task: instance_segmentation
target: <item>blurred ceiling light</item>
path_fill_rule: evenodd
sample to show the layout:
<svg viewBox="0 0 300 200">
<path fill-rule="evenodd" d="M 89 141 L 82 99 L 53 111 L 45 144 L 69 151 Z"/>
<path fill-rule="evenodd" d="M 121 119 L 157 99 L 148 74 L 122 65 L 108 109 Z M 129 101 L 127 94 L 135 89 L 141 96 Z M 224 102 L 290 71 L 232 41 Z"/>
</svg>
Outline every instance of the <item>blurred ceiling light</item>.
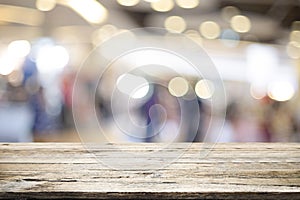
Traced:
<svg viewBox="0 0 300 200">
<path fill-rule="evenodd" d="M 62 4 L 65 4 L 69 6 L 76 12 L 80 15 L 87 21 L 90 23 L 97 24 L 104 22 L 106 20 L 108 13 L 107 9 L 101 4 L 98 1 L 94 0 L 65 0 L 67 1 L 62 1 Z"/>
<path fill-rule="evenodd" d="M 187 9 L 191 9 L 197 7 L 199 4 L 199 0 L 176 0 L 176 3 L 179 7 Z"/>
<path fill-rule="evenodd" d="M 0 74 L 3 75 L 8 75 L 14 71 L 16 69 L 21 66 L 22 63 L 24 59 L 24 57 L 28 55 L 30 51 L 31 47 L 29 42 L 25 40 L 17 40 L 12 42 L 8 45 L 8 46 L 6 51 L 0 56 Z"/>
<path fill-rule="evenodd" d="M 297 31 L 292 31 L 290 34 L 290 41 L 299 43 L 300 45 L 300 31 L 296 30 Z"/>
<path fill-rule="evenodd" d="M 223 31 L 221 35 L 222 42 L 225 46 L 230 47 L 236 47 L 238 45 L 240 38 L 239 34 L 234 31 L 230 29 L 227 29 Z"/>
<path fill-rule="evenodd" d="M 164 23 L 165 28 L 170 32 L 180 33 L 184 31 L 186 28 L 186 23 L 184 19 L 182 17 L 178 16 L 171 16 L 167 18 L 166 19 Z"/>
<path fill-rule="evenodd" d="M 230 21 L 230 22 L 232 29 L 236 31 L 237 32 L 243 33 L 248 32 L 251 28 L 251 22 L 249 18 L 245 16 L 241 15 L 237 15 L 233 17 L 232 17 Z"/>
<path fill-rule="evenodd" d="M 206 21 L 201 24 L 199 29 L 201 33 L 203 36 L 204 37 L 208 39 L 216 39 L 220 34 L 220 27 L 216 22 L 210 21 Z"/>
<path fill-rule="evenodd" d="M 269 85 L 268 90 L 268 96 L 272 99 L 278 101 L 285 101 L 289 100 L 293 97 L 295 93 L 295 89 L 291 83 L 290 82 L 282 81 L 280 82 L 276 82 Z"/>
<path fill-rule="evenodd" d="M 5 52 L 1 55 L 0 56 L 0 75 L 8 75 L 13 72 L 13 70 L 17 69 L 19 62 L 19 60 L 12 54 L 7 53 L 9 52 Z"/>
<path fill-rule="evenodd" d="M 287 44 L 287 48 L 286 50 L 289 57 L 293 59 L 299 59 L 300 57 L 300 43 L 296 42 L 289 42 L 288 46 Z"/>
<path fill-rule="evenodd" d="M 251 44 L 247 46 L 246 53 L 246 60 L 247 64 L 246 75 L 248 80 L 257 87 L 267 88 L 268 83 L 270 82 L 272 78 L 279 65 L 279 58 L 278 51 L 276 48 L 269 45 L 255 44 Z"/>
<path fill-rule="evenodd" d="M 29 54 L 31 47 L 30 43 L 26 40 L 17 40 L 12 42 L 8 45 L 7 50 L 8 53 L 20 58 L 27 56 Z"/>
<path fill-rule="evenodd" d="M 203 46 L 201 45 L 203 45 L 203 40 L 198 31 L 194 30 L 187 30 L 184 34 L 189 38 L 195 42 L 199 45 Z"/>
<path fill-rule="evenodd" d="M 60 46 L 59 46 L 45 45 L 47 46 L 43 46 L 38 50 L 36 60 L 37 67 L 40 72 L 43 73 L 55 72 L 59 72 L 68 64 L 69 60 L 69 55 L 67 51 L 64 47 Z"/>
<path fill-rule="evenodd" d="M 253 84 L 250 86 L 250 92 L 251 96 L 255 99 L 261 99 L 266 96 L 266 91 L 262 89 L 264 88 L 256 86 Z"/>
<path fill-rule="evenodd" d="M 199 81 L 198 81 L 196 85 L 195 86 L 195 92 L 198 97 L 203 99 L 207 99 L 211 98 L 214 92 L 214 86 L 212 82 L 208 80 L 204 79 L 203 79 Z"/>
<path fill-rule="evenodd" d="M 152 1 L 151 4 L 152 9 L 159 12 L 167 12 L 173 9 L 174 5 L 174 4 L 173 0 L 160 0 L 156 1 Z"/>
<path fill-rule="evenodd" d="M 49 11 L 55 8 L 56 4 L 56 0 L 36 0 L 36 8 L 41 11 Z"/>
<path fill-rule="evenodd" d="M 188 93 L 189 85 L 188 83 L 184 78 L 180 77 L 175 77 L 170 81 L 168 85 L 168 89 L 170 94 L 176 97 L 181 97 Z"/>
<path fill-rule="evenodd" d="M 149 83 L 145 78 L 138 76 L 137 76 L 130 74 L 127 73 L 120 76 L 119 77 L 117 80 L 117 87 L 122 93 L 126 94 L 132 98 L 137 99 L 139 99 L 145 97 L 148 93 L 150 88 Z"/>
<path fill-rule="evenodd" d="M 117 0 L 118 3 L 123 6 L 133 6 L 137 5 L 140 1 L 141 0 Z"/>
<path fill-rule="evenodd" d="M 97 46 L 98 45 L 104 41 L 111 37 L 116 33 L 118 32 L 118 28 L 116 26 L 109 24 L 105 24 L 107 25 L 104 25 L 100 28 L 96 30 L 92 33 L 92 41 L 93 45 Z"/>
<path fill-rule="evenodd" d="M 228 22 L 230 21 L 232 17 L 240 14 L 240 10 L 237 8 L 233 6 L 227 6 L 223 8 L 221 12 L 221 15 L 224 20 Z"/>
<path fill-rule="evenodd" d="M 22 7 L 6 5 L 0 5 L 0 21 L 2 21 L 14 23 L 24 24 L 33 26 L 37 26 L 41 25 L 44 21 L 44 13 L 41 12 L 35 9 Z"/>
</svg>

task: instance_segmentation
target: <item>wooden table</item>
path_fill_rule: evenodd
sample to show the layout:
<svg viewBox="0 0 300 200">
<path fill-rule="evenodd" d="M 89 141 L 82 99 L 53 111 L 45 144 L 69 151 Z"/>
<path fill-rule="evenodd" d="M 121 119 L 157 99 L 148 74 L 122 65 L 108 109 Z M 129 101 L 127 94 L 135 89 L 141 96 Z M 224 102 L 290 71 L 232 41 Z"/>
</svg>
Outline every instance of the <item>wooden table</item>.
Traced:
<svg viewBox="0 0 300 200">
<path fill-rule="evenodd" d="M 62 197 L 71 199 L 80 198 L 96 198 L 100 199 L 115 198 L 133 198 L 137 199 L 150 198 L 171 198 L 235 199 L 300 199 L 300 144 L 292 143 L 285 144 L 281 143 L 231 143 L 206 146 L 200 143 L 194 143 L 188 148 L 183 144 L 174 144 L 164 147 L 169 153 L 184 150 L 184 154 L 179 158 L 171 161 L 169 165 L 163 165 L 171 160 L 164 154 L 151 154 L 152 150 L 165 144 L 118 144 L 94 145 L 89 151 L 79 143 L 26 143 L 6 144 L 2 143 L 0 147 L 0 198 L 58 198 Z M 100 162 L 102 158 L 107 162 L 111 159 L 118 163 L 122 163 L 126 166 L 134 165 L 136 158 L 136 152 L 151 153 L 147 156 L 137 158 L 161 162 L 161 169 L 133 168 L 117 170 Z M 207 156 L 203 157 L 199 150 L 209 152 Z M 128 154 L 123 152 L 134 152 Z"/>
</svg>

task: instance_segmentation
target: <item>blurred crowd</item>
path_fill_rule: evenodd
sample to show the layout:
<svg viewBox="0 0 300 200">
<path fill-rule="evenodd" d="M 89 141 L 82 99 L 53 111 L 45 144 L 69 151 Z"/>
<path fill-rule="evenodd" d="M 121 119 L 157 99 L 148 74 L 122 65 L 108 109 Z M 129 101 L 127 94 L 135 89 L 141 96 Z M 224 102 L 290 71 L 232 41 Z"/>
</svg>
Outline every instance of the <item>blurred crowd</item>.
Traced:
<svg viewBox="0 0 300 200">
<path fill-rule="evenodd" d="M 73 81 L 72 74 L 66 71 L 57 75 L 54 80 L 41 80 L 42 76 L 38 70 L 35 62 L 28 55 L 23 61 L 18 69 L 14 70 L 10 74 L 0 77 L 1 92 L 0 93 L 0 141 L 33 141 L 36 135 L 60 131 L 67 128 L 73 127 L 71 113 L 71 99 L 72 83 L 69 81 Z M 49 81 L 49 83 L 45 83 L 44 81 Z"/>
<path fill-rule="evenodd" d="M 212 112 L 212 103 L 210 99 L 202 98 L 194 91 L 196 81 L 190 77 L 188 90 L 179 97 L 170 90 L 170 79 L 169 77 L 160 84 L 151 84 L 144 95 L 137 101 L 133 101 L 133 105 L 125 105 L 122 95 L 118 97 L 117 102 L 129 110 L 124 110 L 117 106 L 112 110 L 114 106 L 105 84 L 101 90 L 101 82 L 95 102 L 98 120 L 107 125 L 105 130 L 117 141 L 140 142 L 202 142 L 295 142 L 300 141 L 300 117 L 296 97 L 289 101 L 282 102 L 273 100 L 267 96 L 260 99 L 254 99 L 250 97 L 240 98 L 228 98 L 227 104 L 221 112 L 227 113 L 224 122 L 219 124 L 220 130 L 215 127 L 211 128 L 211 120 L 222 120 L 220 116 L 212 116 L 217 114 Z M 0 77 L 1 90 L 0 95 L 0 140 L 10 142 L 33 141 L 40 135 L 63 134 L 67 131 L 77 134 L 72 113 L 72 95 L 76 72 L 71 70 L 67 67 L 47 80 L 47 84 L 40 79 L 44 77 L 38 69 L 35 62 L 28 55 L 19 68 L 8 75 Z M 82 83 L 82 99 L 86 91 L 90 90 L 91 84 L 97 84 L 87 77 Z M 89 114 L 83 106 L 78 108 L 84 119 Z M 231 96 L 231 91 L 227 89 L 227 96 Z M 125 136 L 122 131 L 132 132 Z M 149 83 L 151 78 L 146 77 Z M 225 84 L 225 88 L 231 87 Z M 127 115 L 123 114 L 128 111 Z"/>
<path fill-rule="evenodd" d="M 300 27 L 299 4 L 293 1 L 282 4 L 268 0 L 262 4 L 258 1 L 198 0 L 119 0 L 115 1 L 93 0 L 33 0 L 29 1 L 11 0 L 1 0 L 0 9 L 0 142 L 56 141 L 68 142 L 84 140 L 91 142 L 276 142 L 300 142 L 300 132 L 299 69 L 300 65 Z M 113 65 L 100 75 L 98 71 L 104 63 Z M 168 51 L 172 48 L 176 49 L 176 53 Z"/>
</svg>

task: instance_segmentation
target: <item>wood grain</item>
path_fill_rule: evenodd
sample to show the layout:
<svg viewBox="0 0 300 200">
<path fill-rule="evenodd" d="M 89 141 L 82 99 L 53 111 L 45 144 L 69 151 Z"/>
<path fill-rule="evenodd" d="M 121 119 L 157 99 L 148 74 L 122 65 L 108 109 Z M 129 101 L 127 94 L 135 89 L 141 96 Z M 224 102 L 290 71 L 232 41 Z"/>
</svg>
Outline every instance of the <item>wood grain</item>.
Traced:
<svg viewBox="0 0 300 200">
<path fill-rule="evenodd" d="M 79 143 L 13 143 L 8 144 L 2 143 L 0 147 L 0 198 L 35 199 L 63 198 L 76 199 L 108 199 L 112 198 L 125 199 L 131 198 L 135 199 L 164 198 L 175 199 L 179 198 L 194 199 L 300 199 L 300 144 L 292 143 L 233 143 L 210 145 L 195 143 L 189 146 L 183 143 L 172 144 L 167 146 L 161 143 L 108 144 L 102 145 L 91 144 L 88 149 Z M 162 167 L 158 169 L 149 168 L 145 165 L 138 165 L 137 163 L 146 163 L 150 161 Z M 123 170 L 115 170 L 113 164 L 124 166 Z M 178 158 L 174 159 L 178 152 L 185 152 Z M 208 152 L 204 157 L 202 151 Z M 156 151 L 163 148 L 162 152 Z"/>
</svg>

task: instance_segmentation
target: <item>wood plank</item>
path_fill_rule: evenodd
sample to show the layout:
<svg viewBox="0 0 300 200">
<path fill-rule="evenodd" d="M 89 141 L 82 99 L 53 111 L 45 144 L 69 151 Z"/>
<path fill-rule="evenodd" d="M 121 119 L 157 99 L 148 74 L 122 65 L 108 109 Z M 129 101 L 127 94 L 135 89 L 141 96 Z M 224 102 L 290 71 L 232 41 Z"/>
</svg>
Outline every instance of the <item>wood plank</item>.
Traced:
<svg viewBox="0 0 300 200">
<path fill-rule="evenodd" d="M 37 199 L 46 198 L 93 199 L 124 198 L 144 199 L 153 198 L 220 199 L 300 199 L 300 144 L 294 143 L 245 143 L 207 144 L 195 143 L 191 144 L 179 143 L 167 145 L 160 143 L 100 144 L 83 145 L 79 143 L 1 143 L 0 148 L 0 199 L 7 198 L 33 198 Z M 147 164 L 152 163 L 155 168 Z"/>
</svg>

